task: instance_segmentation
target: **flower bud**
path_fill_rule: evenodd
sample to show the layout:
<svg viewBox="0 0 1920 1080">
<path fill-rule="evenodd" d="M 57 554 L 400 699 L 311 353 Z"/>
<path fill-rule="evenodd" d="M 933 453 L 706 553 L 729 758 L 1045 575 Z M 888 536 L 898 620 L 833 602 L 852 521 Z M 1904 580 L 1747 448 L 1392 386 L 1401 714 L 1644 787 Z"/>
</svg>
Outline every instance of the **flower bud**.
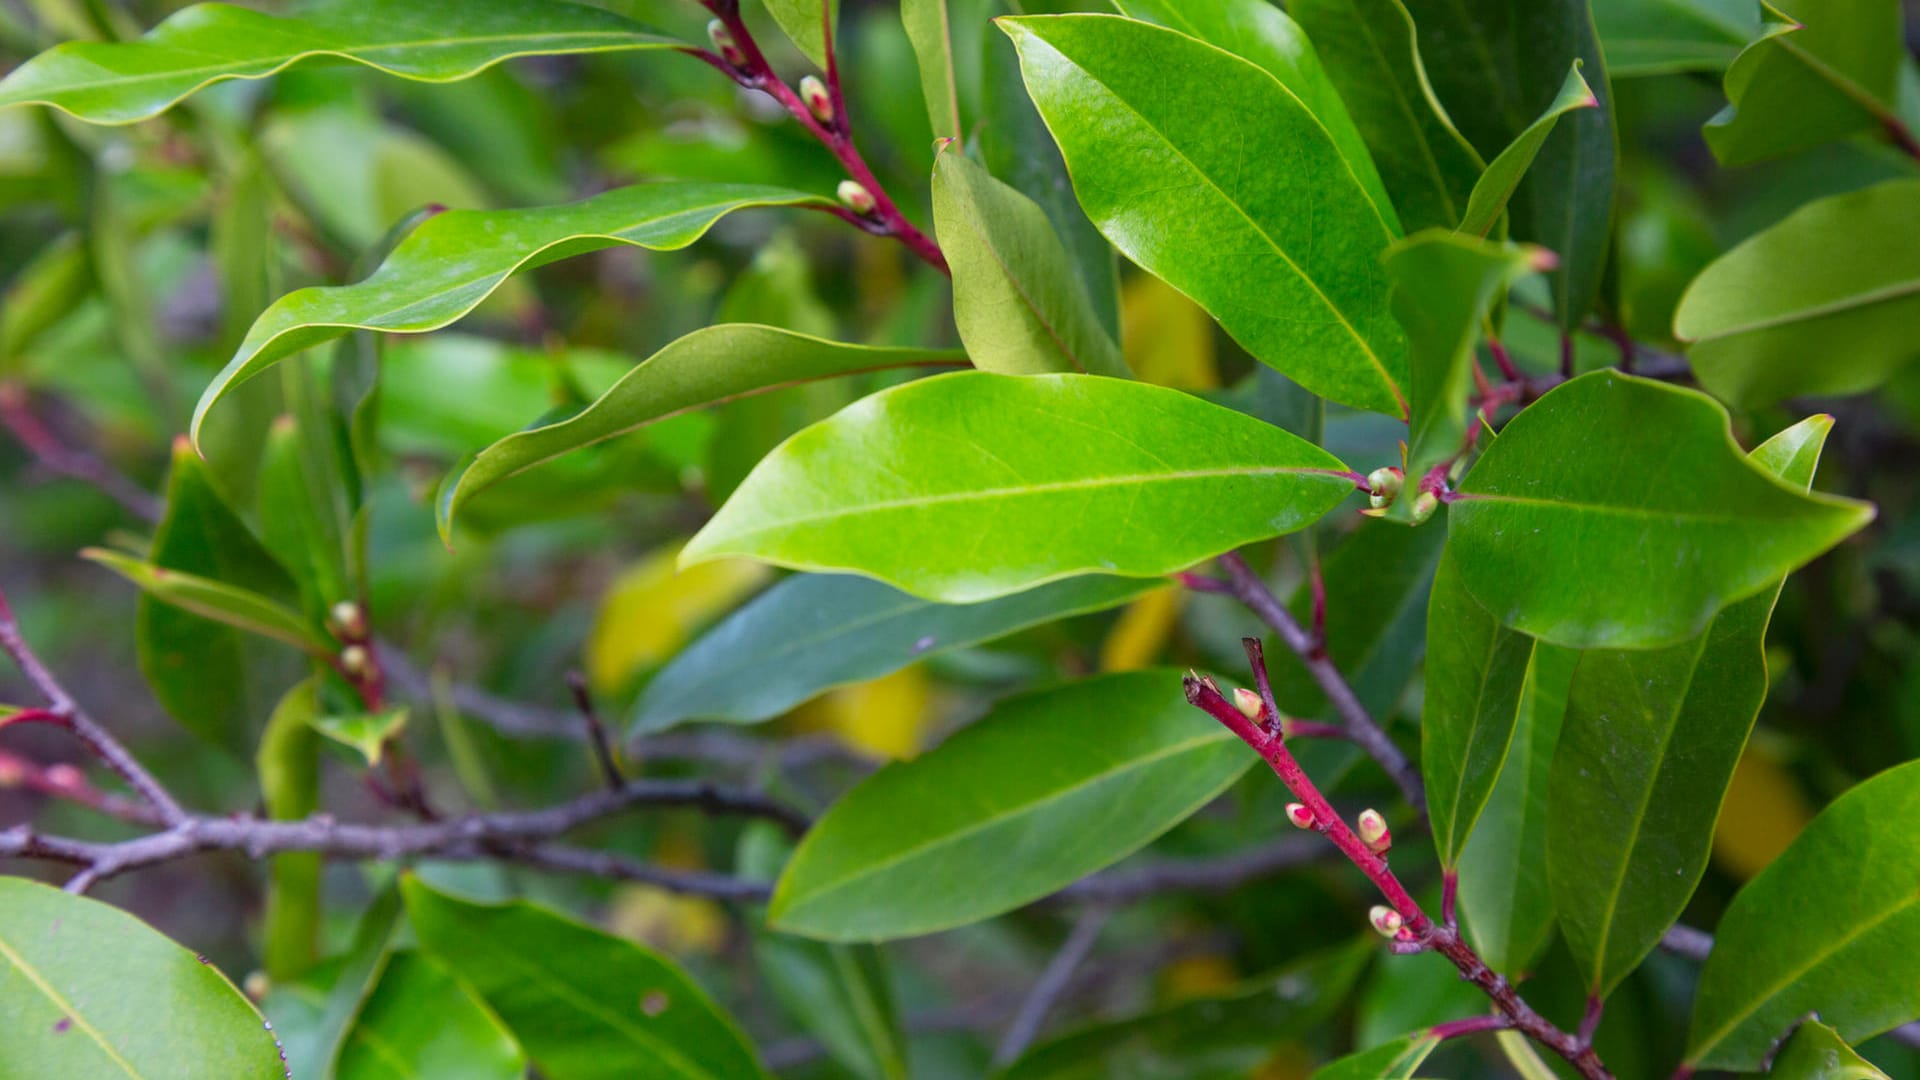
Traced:
<svg viewBox="0 0 1920 1080">
<path fill-rule="evenodd" d="M 1392 908 L 1384 905 L 1377 905 L 1370 908 L 1369 919 L 1374 929 L 1383 936 L 1391 939 L 1397 937 L 1404 924 L 1402 916 Z"/>
<path fill-rule="evenodd" d="M 1412 524 L 1417 525 L 1423 524 L 1433 516 L 1440 504 L 1438 495 L 1431 491 L 1422 491 L 1416 498 L 1412 504 L 1410 512 Z"/>
<path fill-rule="evenodd" d="M 708 25 L 708 34 L 712 43 L 723 59 L 729 64 L 737 68 L 746 66 L 747 57 L 723 21 L 717 18 L 710 21 Z"/>
<path fill-rule="evenodd" d="M 861 184 L 849 178 L 840 182 L 837 189 L 838 198 L 846 207 L 863 216 L 874 213 L 876 202 L 871 192 Z"/>
<path fill-rule="evenodd" d="M 1294 802 L 1287 804 L 1285 809 L 1288 819 L 1296 828 L 1305 829 L 1311 829 L 1316 825 L 1314 813 L 1302 803 Z"/>
<path fill-rule="evenodd" d="M 341 651 L 339 657 L 341 669 L 351 679 L 364 679 L 371 671 L 371 655 L 365 647 L 358 645 L 350 645 Z"/>
<path fill-rule="evenodd" d="M 1265 710 L 1264 702 L 1258 693 L 1245 687 L 1239 687 L 1233 691 L 1233 704 L 1247 719 L 1256 723 L 1260 722 Z"/>
<path fill-rule="evenodd" d="M 331 606 L 328 615 L 330 629 L 343 639 L 352 640 L 364 639 L 367 630 L 365 614 L 360 605 L 353 601 L 343 600 Z"/>
<path fill-rule="evenodd" d="M 264 999 L 272 989 L 271 979 L 264 971 L 256 970 L 245 976 L 242 988 L 247 997 L 256 1003 Z"/>
<path fill-rule="evenodd" d="M 1369 474 L 1367 480 L 1369 487 L 1370 503 L 1373 508 L 1380 509 L 1391 505 L 1403 488 L 1404 475 L 1400 469 L 1395 467 L 1382 467 Z"/>
<path fill-rule="evenodd" d="M 1384 854 L 1392 847 L 1392 839 L 1390 831 L 1383 817 L 1375 810 L 1370 808 L 1362 811 L 1358 818 L 1357 831 L 1360 838 L 1365 845 L 1377 854 Z"/>
<path fill-rule="evenodd" d="M 832 126 L 835 122 L 835 108 L 829 91 L 819 78 L 808 74 L 800 82 L 798 89 L 799 95 L 811 114 L 823 125 Z"/>
</svg>

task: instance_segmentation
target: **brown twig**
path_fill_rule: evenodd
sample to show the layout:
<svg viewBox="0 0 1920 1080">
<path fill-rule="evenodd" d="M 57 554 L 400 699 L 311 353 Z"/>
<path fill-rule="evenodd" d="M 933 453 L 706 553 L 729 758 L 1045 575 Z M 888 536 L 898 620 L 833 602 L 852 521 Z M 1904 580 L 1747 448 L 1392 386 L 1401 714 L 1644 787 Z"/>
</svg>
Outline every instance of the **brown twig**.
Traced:
<svg viewBox="0 0 1920 1080">
<path fill-rule="evenodd" d="M 1012 1063 L 1033 1043 L 1049 1014 L 1068 988 L 1076 971 L 1091 953 L 1101 931 L 1112 913 L 1106 907 L 1093 907 L 1082 912 L 1065 939 L 1033 984 L 993 1055 L 993 1064 L 1003 1067 Z"/>
</svg>

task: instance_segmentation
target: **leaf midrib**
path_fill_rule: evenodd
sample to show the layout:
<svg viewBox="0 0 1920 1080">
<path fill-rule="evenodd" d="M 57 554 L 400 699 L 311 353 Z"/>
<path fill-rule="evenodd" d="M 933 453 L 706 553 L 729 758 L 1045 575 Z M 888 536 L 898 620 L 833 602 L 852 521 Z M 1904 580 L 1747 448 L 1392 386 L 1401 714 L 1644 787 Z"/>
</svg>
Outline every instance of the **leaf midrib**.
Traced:
<svg viewBox="0 0 1920 1080">
<path fill-rule="evenodd" d="M 1678 519 L 1683 523 L 1706 523 L 1752 525 L 1774 522 L 1775 518 L 1727 513 L 1704 513 L 1693 510 L 1665 510 L 1637 507 L 1482 492 L 1461 492 L 1457 502 L 1464 504 L 1476 502 L 1491 502 L 1566 510 L 1571 512 L 1643 518 Z M 1824 508 L 1844 509 L 1825 502 L 1808 500 L 1807 505 Z M 1818 520 L 1808 517 L 1793 520 Z"/>
<path fill-rule="evenodd" d="M 142 1076 L 82 1014 L 50 983 L 39 972 L 8 944 L 4 936 L 0 936 L 0 955 L 52 1002 L 100 1047 L 103 1052 L 129 1076 L 139 1080 Z"/>
</svg>

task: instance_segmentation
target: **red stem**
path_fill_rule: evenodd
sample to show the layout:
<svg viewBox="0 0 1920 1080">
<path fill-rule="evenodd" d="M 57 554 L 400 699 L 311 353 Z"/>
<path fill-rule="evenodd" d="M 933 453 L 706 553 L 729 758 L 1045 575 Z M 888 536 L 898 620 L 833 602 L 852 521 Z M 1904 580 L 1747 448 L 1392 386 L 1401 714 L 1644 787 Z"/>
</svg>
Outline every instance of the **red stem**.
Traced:
<svg viewBox="0 0 1920 1080">
<path fill-rule="evenodd" d="M 1502 1015 L 1488 1015 L 1460 1019 L 1435 1025 L 1429 1029 L 1429 1035 L 1442 1041 L 1458 1037 L 1490 1031 L 1507 1030 L 1513 1026 L 1510 1019 Z"/>
</svg>

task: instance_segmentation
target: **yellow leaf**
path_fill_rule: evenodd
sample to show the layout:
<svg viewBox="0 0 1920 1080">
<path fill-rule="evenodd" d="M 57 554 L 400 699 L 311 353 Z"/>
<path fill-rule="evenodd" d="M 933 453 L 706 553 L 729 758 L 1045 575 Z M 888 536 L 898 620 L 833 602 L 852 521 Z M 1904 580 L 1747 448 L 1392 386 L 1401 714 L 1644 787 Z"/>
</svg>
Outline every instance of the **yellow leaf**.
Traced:
<svg viewBox="0 0 1920 1080">
<path fill-rule="evenodd" d="M 1170 586 L 1144 595 L 1126 607 L 1103 642 L 1100 658 L 1101 670 L 1109 672 L 1135 671 L 1151 666 L 1164 650 L 1178 622 L 1183 590 Z"/>
<path fill-rule="evenodd" d="M 1743 880 L 1756 876 L 1782 852 L 1813 817 L 1813 808 L 1797 780 L 1776 758 L 1758 745 L 1750 745 L 1743 753 L 1734 771 L 1713 838 L 1712 853 L 1715 863 L 1727 873 Z"/>
<path fill-rule="evenodd" d="M 675 955 L 715 954 L 725 945 L 729 920 L 719 904 L 712 900 L 675 894 L 656 886 L 636 884 L 621 886 L 612 897 L 608 912 L 608 924 L 612 932 L 627 939 L 641 942 Z"/>
<path fill-rule="evenodd" d="M 1178 389 L 1201 390 L 1218 388 L 1220 382 L 1216 364 L 1212 321 L 1197 304 L 1157 277 L 1142 273 L 1126 283 L 1122 291 L 1122 331 L 1124 359 L 1141 380 Z"/>
<path fill-rule="evenodd" d="M 676 570 L 678 544 L 647 555 L 623 572 L 610 587 L 585 648 L 585 664 L 591 683 L 600 693 L 616 692 L 641 671 L 660 664 L 677 652 L 697 630 L 734 606 L 764 583 L 770 572 L 762 565 L 741 560 L 725 560 Z"/>
<path fill-rule="evenodd" d="M 1176 1001 L 1222 993 L 1238 985 L 1239 975 L 1231 960 L 1222 953 L 1204 953 L 1178 959 L 1163 968 L 1161 974 L 1161 993 L 1166 1000 Z"/>
<path fill-rule="evenodd" d="M 848 745 L 869 755 L 891 759 L 911 758 L 923 748 L 932 708 L 933 686 L 921 665 L 915 665 L 869 682 L 838 688 L 795 710 L 789 723 L 789 730 L 832 732 Z"/>
</svg>

